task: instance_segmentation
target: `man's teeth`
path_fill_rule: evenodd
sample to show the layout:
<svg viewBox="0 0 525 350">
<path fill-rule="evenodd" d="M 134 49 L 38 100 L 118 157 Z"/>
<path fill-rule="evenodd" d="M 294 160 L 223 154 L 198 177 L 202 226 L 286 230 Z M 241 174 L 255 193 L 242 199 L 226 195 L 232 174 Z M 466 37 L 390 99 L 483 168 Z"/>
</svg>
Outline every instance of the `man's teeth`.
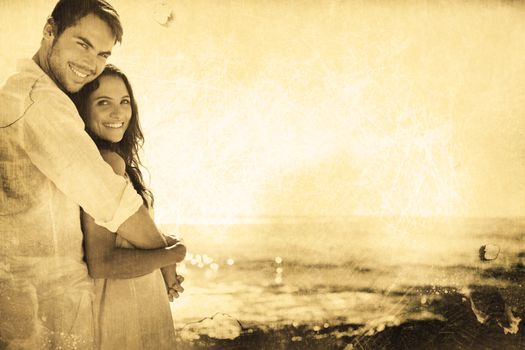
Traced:
<svg viewBox="0 0 525 350">
<path fill-rule="evenodd" d="M 87 77 L 88 74 L 83 73 L 76 69 L 72 66 L 70 65 L 71 70 L 75 73 L 78 77 L 83 78 Z"/>
<path fill-rule="evenodd" d="M 112 124 L 108 123 L 104 124 L 103 125 L 110 128 L 118 128 L 122 127 L 124 123 L 123 122 L 121 123 L 110 123 Z"/>
</svg>

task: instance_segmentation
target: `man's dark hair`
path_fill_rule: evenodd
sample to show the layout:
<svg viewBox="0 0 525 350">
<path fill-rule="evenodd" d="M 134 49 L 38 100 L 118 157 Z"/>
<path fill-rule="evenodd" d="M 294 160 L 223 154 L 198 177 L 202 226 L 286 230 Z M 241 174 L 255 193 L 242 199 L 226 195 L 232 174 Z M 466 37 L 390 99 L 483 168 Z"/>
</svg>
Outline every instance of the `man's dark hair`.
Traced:
<svg viewBox="0 0 525 350">
<path fill-rule="evenodd" d="M 116 38 L 116 42 L 120 43 L 122 39 L 123 31 L 119 16 L 117 12 L 109 3 L 104 0 L 59 0 L 54 9 L 49 20 L 53 22 L 56 32 L 56 37 L 60 36 L 67 28 L 73 26 L 82 18 L 90 14 L 94 14 L 106 23 L 108 24 Z"/>
</svg>

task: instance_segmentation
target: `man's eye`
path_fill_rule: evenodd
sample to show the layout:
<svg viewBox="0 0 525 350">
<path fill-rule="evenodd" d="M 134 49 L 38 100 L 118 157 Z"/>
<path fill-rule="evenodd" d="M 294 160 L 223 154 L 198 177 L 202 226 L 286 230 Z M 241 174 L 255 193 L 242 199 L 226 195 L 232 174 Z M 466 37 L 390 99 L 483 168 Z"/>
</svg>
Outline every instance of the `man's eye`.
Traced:
<svg viewBox="0 0 525 350">
<path fill-rule="evenodd" d="M 79 42 L 79 44 L 82 48 L 87 49 L 89 48 L 88 45 L 82 42 Z"/>
</svg>

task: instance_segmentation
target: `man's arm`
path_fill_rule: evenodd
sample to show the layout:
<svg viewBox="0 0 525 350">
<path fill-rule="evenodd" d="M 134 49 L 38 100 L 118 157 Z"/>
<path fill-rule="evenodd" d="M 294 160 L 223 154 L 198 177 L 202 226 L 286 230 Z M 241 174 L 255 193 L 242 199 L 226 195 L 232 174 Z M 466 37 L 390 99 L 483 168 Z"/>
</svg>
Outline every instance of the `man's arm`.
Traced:
<svg viewBox="0 0 525 350">
<path fill-rule="evenodd" d="M 116 232 L 135 246 L 142 249 L 151 249 L 162 248 L 170 245 L 162 233 L 159 232 L 150 215 L 148 209 L 142 206 L 121 225 Z M 116 174 L 123 177 L 125 176 L 125 162 L 117 153 L 109 151 L 102 151 L 101 155 L 105 162 L 110 165 L 114 172 Z M 158 234 L 150 234 L 155 231 Z"/>
<path fill-rule="evenodd" d="M 170 245 L 169 243 L 162 233 L 158 231 L 158 230 L 150 216 L 147 209 L 143 206 L 141 206 L 136 213 L 131 216 L 118 228 L 117 233 L 138 248 L 143 249 L 151 249 L 162 248 Z M 151 233 L 155 232 L 155 234 Z"/>
</svg>

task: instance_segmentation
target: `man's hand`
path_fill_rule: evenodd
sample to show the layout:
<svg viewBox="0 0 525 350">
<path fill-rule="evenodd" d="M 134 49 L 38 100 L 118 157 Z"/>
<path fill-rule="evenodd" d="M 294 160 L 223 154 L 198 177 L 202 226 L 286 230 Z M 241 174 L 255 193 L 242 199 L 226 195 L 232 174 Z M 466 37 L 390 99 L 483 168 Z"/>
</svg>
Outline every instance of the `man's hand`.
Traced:
<svg viewBox="0 0 525 350">
<path fill-rule="evenodd" d="M 168 246 L 172 246 L 177 244 L 179 243 L 184 244 L 182 238 L 178 237 L 179 236 L 163 234 Z"/>
<path fill-rule="evenodd" d="M 162 274 L 164 278 L 165 285 L 169 298 L 170 302 L 174 301 L 174 298 L 178 298 L 180 293 L 184 292 L 184 288 L 180 285 L 185 279 L 181 276 L 177 275 L 176 269 L 176 265 L 174 264 L 161 269 Z"/>
</svg>

